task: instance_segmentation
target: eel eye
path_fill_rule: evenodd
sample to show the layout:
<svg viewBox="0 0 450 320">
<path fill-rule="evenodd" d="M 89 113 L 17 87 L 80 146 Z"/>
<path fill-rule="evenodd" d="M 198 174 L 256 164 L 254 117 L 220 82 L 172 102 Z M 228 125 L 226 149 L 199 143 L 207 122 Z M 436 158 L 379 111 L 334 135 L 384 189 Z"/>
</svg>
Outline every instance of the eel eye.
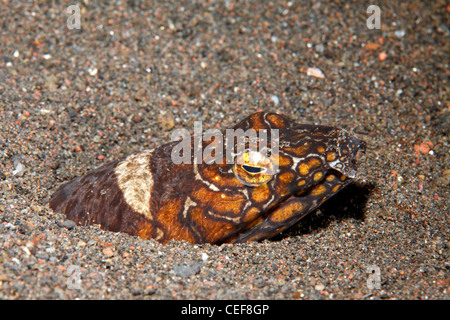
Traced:
<svg viewBox="0 0 450 320">
<path fill-rule="evenodd" d="M 233 171 L 238 181 L 248 186 L 252 186 L 254 187 L 262 185 L 270 181 L 275 173 L 275 172 L 272 160 L 268 157 L 259 152 L 250 151 L 246 151 L 235 158 L 235 162 L 233 167 Z"/>
<path fill-rule="evenodd" d="M 246 165 L 242 165 L 242 168 L 246 171 L 251 174 L 255 174 L 260 173 L 266 170 L 265 169 L 265 168 L 254 166 Z"/>
</svg>

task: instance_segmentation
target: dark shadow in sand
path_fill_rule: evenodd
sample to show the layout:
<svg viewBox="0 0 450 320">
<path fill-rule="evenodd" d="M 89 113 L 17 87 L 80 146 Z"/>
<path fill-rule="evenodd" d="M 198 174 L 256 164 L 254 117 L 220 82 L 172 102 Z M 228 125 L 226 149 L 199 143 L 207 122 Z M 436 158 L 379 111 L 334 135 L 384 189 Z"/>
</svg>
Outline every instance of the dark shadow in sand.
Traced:
<svg viewBox="0 0 450 320">
<path fill-rule="evenodd" d="M 364 215 L 367 202 L 370 196 L 377 186 L 372 183 L 352 183 L 317 209 L 306 216 L 296 224 L 282 233 L 270 239 L 273 241 L 279 241 L 288 237 L 311 233 L 312 232 L 319 229 L 327 228 L 333 220 L 339 222 L 346 219 L 364 220 Z"/>
</svg>

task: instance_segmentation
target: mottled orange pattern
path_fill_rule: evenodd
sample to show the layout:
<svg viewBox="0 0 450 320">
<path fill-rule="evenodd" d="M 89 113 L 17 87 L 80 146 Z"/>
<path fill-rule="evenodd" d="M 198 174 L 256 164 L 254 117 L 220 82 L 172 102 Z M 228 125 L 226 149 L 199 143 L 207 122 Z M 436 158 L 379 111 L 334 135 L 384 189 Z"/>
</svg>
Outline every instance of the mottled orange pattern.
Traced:
<svg viewBox="0 0 450 320">
<path fill-rule="evenodd" d="M 98 224 L 104 229 L 124 232 L 147 239 L 153 238 L 163 243 L 173 240 L 183 240 L 195 243 L 213 243 L 254 241 L 269 238 L 291 226 L 347 185 L 351 181 L 347 173 L 353 176 L 357 169 L 356 160 L 357 151 L 364 151 L 364 143 L 344 130 L 327 126 L 299 124 L 284 116 L 273 113 L 258 112 L 247 117 L 232 129 L 250 130 L 266 129 L 270 137 L 276 128 L 279 148 L 278 154 L 270 154 L 259 150 L 255 157 L 259 160 L 254 163 L 255 155 L 248 150 L 248 143 L 241 153 L 236 154 L 234 163 L 226 163 L 225 154 L 222 163 L 209 163 L 175 164 L 171 159 L 171 152 L 177 142 L 168 143 L 150 151 L 146 150 L 112 162 L 62 185 L 51 198 L 50 205 L 54 211 L 66 214 L 68 218 L 81 225 Z M 206 139 L 202 143 L 204 150 L 210 143 L 218 143 L 212 139 Z"/>
</svg>

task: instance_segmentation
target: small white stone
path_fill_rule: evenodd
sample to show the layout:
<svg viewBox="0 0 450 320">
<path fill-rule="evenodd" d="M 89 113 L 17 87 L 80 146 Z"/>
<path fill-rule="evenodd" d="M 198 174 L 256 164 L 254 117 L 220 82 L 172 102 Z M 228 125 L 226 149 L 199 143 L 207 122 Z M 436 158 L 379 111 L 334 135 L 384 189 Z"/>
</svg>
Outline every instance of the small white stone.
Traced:
<svg viewBox="0 0 450 320">
<path fill-rule="evenodd" d="M 93 76 L 97 75 L 98 71 L 98 69 L 94 67 L 90 67 L 88 70 L 89 74 L 92 76 Z"/>
<path fill-rule="evenodd" d="M 55 252 L 56 251 L 54 247 L 49 247 L 45 249 L 46 252 L 51 254 Z"/>
<path fill-rule="evenodd" d="M 270 99 L 275 105 L 278 105 L 279 103 L 279 99 L 277 95 L 272 95 Z"/>
<path fill-rule="evenodd" d="M 324 290 L 325 286 L 321 283 L 320 283 L 315 286 L 315 290 L 319 291 Z"/>
<path fill-rule="evenodd" d="M 21 164 L 23 163 L 18 162 L 15 167 L 15 170 L 12 172 L 13 176 L 17 176 L 20 177 L 24 175 L 25 167 Z"/>
<path fill-rule="evenodd" d="M 321 70 L 319 68 L 311 67 L 312 68 L 308 68 L 306 73 L 307 73 L 308 76 L 312 76 L 318 78 L 325 78 L 325 76 Z"/>
<path fill-rule="evenodd" d="M 77 243 L 76 247 L 77 246 L 79 248 L 84 248 L 86 246 L 86 242 L 85 242 L 81 240 Z"/>
<path fill-rule="evenodd" d="M 406 33 L 405 30 L 397 30 L 396 32 L 395 30 L 395 35 L 399 38 L 400 38 L 404 37 Z"/>
</svg>

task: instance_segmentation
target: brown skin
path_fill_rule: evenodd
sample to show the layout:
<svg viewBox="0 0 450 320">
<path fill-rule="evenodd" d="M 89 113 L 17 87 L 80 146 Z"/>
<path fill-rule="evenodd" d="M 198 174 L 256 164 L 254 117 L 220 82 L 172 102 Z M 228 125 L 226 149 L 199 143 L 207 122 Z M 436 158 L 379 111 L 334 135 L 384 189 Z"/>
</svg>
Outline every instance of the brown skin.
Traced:
<svg viewBox="0 0 450 320">
<path fill-rule="evenodd" d="M 244 129 L 268 129 L 270 138 L 270 129 L 279 129 L 279 161 L 272 155 L 265 157 L 261 163 L 227 164 L 224 157 L 222 164 L 174 164 L 171 158 L 172 149 L 178 142 L 168 143 L 157 148 L 134 168 L 126 162 L 129 157 L 105 165 L 65 184 L 53 195 L 50 205 L 54 211 L 63 213 L 80 225 L 100 224 L 103 229 L 124 232 L 144 238 L 154 238 L 163 243 L 172 239 L 200 243 L 246 242 L 270 238 L 298 221 L 352 181 L 346 175 L 353 176 L 356 170 L 355 158 L 359 150 L 364 152 L 364 143 L 343 130 L 331 127 L 298 124 L 279 114 L 261 112 L 250 115 L 234 127 Z M 148 167 L 148 184 L 138 185 L 134 193 L 125 194 L 124 181 L 132 185 L 136 175 L 142 175 L 142 162 Z M 126 175 L 122 175 L 119 186 L 117 167 L 125 162 L 130 168 Z M 275 161 L 280 171 L 273 174 L 268 174 Z M 146 209 L 141 210 L 133 204 L 134 199 Z M 203 141 L 203 151 L 213 141 Z M 148 191 L 145 198 L 144 189 Z"/>
</svg>

